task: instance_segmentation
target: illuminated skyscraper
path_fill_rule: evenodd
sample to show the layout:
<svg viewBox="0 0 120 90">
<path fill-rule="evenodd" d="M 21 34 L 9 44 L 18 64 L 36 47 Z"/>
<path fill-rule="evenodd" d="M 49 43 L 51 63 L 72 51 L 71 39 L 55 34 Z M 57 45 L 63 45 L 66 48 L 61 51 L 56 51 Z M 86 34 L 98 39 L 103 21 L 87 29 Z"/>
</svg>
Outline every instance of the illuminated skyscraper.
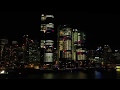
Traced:
<svg viewBox="0 0 120 90">
<path fill-rule="evenodd" d="M 66 25 L 62 26 L 59 26 L 58 29 L 58 39 L 57 43 L 58 41 L 58 47 L 57 45 L 58 49 L 58 57 L 57 59 L 61 61 L 61 60 L 63 61 L 67 61 L 65 60 L 73 62 L 74 61 L 78 61 L 78 62 L 82 60 L 86 60 L 86 53 L 85 44 L 86 36 L 84 32 L 80 32 L 80 30 L 76 29 L 72 29 L 72 28 Z M 69 63 L 71 62 L 66 62 Z"/>
<path fill-rule="evenodd" d="M 58 45 L 59 50 L 58 48 L 59 56 L 57 57 L 62 58 L 69 60 L 72 60 L 72 29 L 69 27 L 65 25 L 63 26 L 62 27 L 58 32 L 59 36 L 58 34 L 59 37 L 58 38 L 59 47 Z"/>
<path fill-rule="evenodd" d="M 53 63 L 54 62 L 53 57 L 54 42 L 53 38 L 50 37 L 53 36 L 54 32 L 54 25 L 52 21 L 54 17 L 53 15 L 48 15 L 42 14 L 41 17 L 41 31 L 40 29 L 41 33 L 41 45 L 40 43 L 41 51 L 40 49 L 41 53 L 40 51 L 41 57 L 41 61 L 44 63 Z"/>
<path fill-rule="evenodd" d="M 8 43 L 8 42 L 7 38 L 4 37 L 0 39 L 0 64 L 1 66 L 5 66 L 5 62 L 6 62 L 4 59 L 4 57 L 7 55 L 4 55 L 4 52 L 6 52 L 5 48 Z"/>
<path fill-rule="evenodd" d="M 36 64 L 36 63 L 40 63 L 40 59 L 39 56 L 40 58 L 39 52 L 40 54 L 39 49 L 39 45 L 38 47 L 39 43 L 37 41 L 33 40 L 30 39 L 29 42 L 29 63 Z"/>
<path fill-rule="evenodd" d="M 16 68 L 18 62 L 18 42 L 17 41 L 12 41 L 12 44 L 9 49 L 10 49 L 10 57 L 9 57 L 10 60 L 9 60 L 10 62 L 9 62 L 9 67 L 11 67 L 11 68 Z M 7 49 L 7 48 L 6 48 Z M 8 51 L 8 50 L 7 51 Z"/>
<path fill-rule="evenodd" d="M 27 63 L 29 62 L 29 47 L 28 38 L 29 40 L 28 35 L 24 35 L 23 38 L 23 44 L 24 50 L 23 48 L 24 52 L 24 56 L 23 60 L 25 60 L 22 62 Z"/>
<path fill-rule="evenodd" d="M 2 60 L 3 51 L 6 44 L 8 44 L 8 40 L 5 38 L 1 38 L 0 41 L 0 59 Z"/>
<path fill-rule="evenodd" d="M 72 65 L 73 60 L 72 59 L 72 28 L 67 25 L 62 25 L 64 26 L 59 26 L 58 29 L 58 40 L 57 41 L 58 45 L 57 48 L 58 54 L 57 58 L 58 56 L 57 60 L 59 61 L 60 67 L 62 65 L 61 69 L 62 68 L 63 68 L 67 67 L 65 68 L 73 66 Z"/>
<path fill-rule="evenodd" d="M 85 45 L 86 37 L 85 33 L 80 31 L 81 30 L 75 29 L 73 29 L 72 36 L 72 59 L 76 62 L 78 67 L 83 64 L 86 60 L 86 50 Z"/>
<path fill-rule="evenodd" d="M 76 56 L 74 59 L 77 64 L 77 67 L 81 66 L 85 66 L 86 65 L 88 60 L 86 58 L 86 50 L 85 45 L 86 37 L 85 33 L 80 31 L 81 30 L 76 29 L 72 31 L 75 32 L 76 32 L 77 36 L 77 41 L 74 42 L 74 45 L 76 53 L 75 52 Z M 75 37 L 75 34 L 73 34 L 73 37 Z M 76 59 L 75 60 L 75 58 L 76 58 Z M 86 62 L 86 60 L 87 60 L 87 61 Z"/>
<path fill-rule="evenodd" d="M 58 45 L 59 50 L 58 48 L 59 53 L 58 57 L 61 58 L 69 59 L 70 60 L 75 60 L 73 61 L 78 60 L 85 60 L 85 51 L 86 53 L 84 45 L 85 41 L 86 38 L 84 33 L 79 31 L 78 29 L 73 29 L 72 31 L 72 28 L 66 26 L 62 26 L 59 28 L 58 35 L 58 41 L 59 45 L 58 43 L 59 47 Z"/>
</svg>

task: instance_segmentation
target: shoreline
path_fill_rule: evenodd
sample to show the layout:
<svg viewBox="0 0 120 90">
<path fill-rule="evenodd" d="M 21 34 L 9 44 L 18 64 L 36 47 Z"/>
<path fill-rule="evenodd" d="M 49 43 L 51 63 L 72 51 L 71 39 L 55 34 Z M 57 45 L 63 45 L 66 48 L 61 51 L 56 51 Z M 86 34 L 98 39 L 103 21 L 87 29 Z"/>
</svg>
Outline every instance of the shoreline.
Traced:
<svg viewBox="0 0 120 90">
<path fill-rule="evenodd" d="M 112 71 L 116 71 L 116 69 L 112 68 L 106 68 L 108 69 L 102 68 L 81 68 L 77 69 L 62 69 L 54 70 L 50 69 L 46 70 L 34 69 L 20 69 L 10 70 L 9 69 L 8 74 L 34 74 L 47 73 L 57 73 L 68 72 L 72 72 L 70 73 L 75 72 L 81 72 L 79 71 L 87 72 L 100 71 L 101 72 L 106 71 L 110 71 L 108 70 Z"/>
<path fill-rule="evenodd" d="M 67 70 L 41 70 L 31 69 L 27 70 L 29 69 L 24 70 L 26 69 L 22 70 L 24 69 L 19 70 L 21 69 L 17 70 L 19 69 L 12 71 L 13 72 L 8 72 L 8 74 L 0 74 L 0 79 L 25 79 L 30 76 L 35 75 L 40 76 L 38 75 L 51 74 L 56 74 L 54 75 L 59 74 L 65 74 L 66 73 L 71 74 L 75 74 L 80 72 L 87 73 L 93 73 L 97 71 L 102 73 L 106 72 L 105 73 L 110 71 L 111 72 L 116 72 L 116 69 L 81 69 Z"/>
</svg>

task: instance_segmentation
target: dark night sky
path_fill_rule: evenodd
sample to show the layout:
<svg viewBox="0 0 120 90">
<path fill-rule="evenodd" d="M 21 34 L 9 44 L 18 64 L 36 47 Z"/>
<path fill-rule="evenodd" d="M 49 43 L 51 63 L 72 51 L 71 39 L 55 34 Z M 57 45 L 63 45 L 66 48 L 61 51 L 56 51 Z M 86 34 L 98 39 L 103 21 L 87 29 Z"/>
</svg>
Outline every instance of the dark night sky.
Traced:
<svg viewBox="0 0 120 90">
<path fill-rule="evenodd" d="M 99 45 L 109 44 L 113 49 L 120 49 L 119 39 L 120 37 L 119 33 L 120 27 L 119 28 L 120 22 L 120 15 L 115 13 L 84 13 L 70 12 L 72 13 L 64 12 L 58 12 L 54 13 L 55 17 L 55 25 L 57 26 L 60 24 L 71 24 L 71 26 L 79 29 L 83 31 L 87 34 L 87 48 L 90 49 L 90 48 L 93 49 L 97 47 Z M 22 37 L 24 34 L 29 34 L 30 38 L 36 39 L 39 40 L 40 34 L 40 17 L 41 13 L 37 12 L 0 12 L 0 24 L 1 22 L 0 29 L 0 35 L 3 36 L 7 36 L 10 41 L 13 40 L 19 40 L 20 44 L 21 43 Z"/>
</svg>

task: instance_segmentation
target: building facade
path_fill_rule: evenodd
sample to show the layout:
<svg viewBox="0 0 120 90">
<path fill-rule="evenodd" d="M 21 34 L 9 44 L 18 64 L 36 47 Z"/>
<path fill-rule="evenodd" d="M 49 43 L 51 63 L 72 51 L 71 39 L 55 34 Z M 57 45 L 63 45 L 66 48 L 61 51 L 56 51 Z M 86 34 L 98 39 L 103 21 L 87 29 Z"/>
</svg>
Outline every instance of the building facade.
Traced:
<svg viewBox="0 0 120 90">
<path fill-rule="evenodd" d="M 54 62 L 54 55 L 53 57 L 54 51 L 53 53 L 54 49 L 54 42 L 53 38 L 55 37 L 51 37 L 54 35 L 54 23 L 53 25 L 54 16 L 52 15 L 48 15 L 42 14 L 41 17 L 41 31 L 40 29 L 41 33 L 41 37 L 40 48 L 41 49 L 40 52 L 41 59 L 41 63 L 46 64 L 50 64 Z"/>
<path fill-rule="evenodd" d="M 65 65 L 62 63 L 63 64 L 60 64 L 66 66 L 66 64 L 70 67 L 70 66 L 74 66 L 72 65 L 74 62 L 78 62 L 78 64 L 81 60 L 81 62 L 86 60 L 86 50 L 85 45 L 86 37 L 85 33 L 80 31 L 81 30 L 76 29 L 72 29 L 71 27 L 67 25 L 62 25 L 64 26 L 59 26 L 58 29 L 58 38 L 57 43 L 58 41 L 58 47 L 57 45 L 58 49 L 58 57 L 57 59 L 61 62 L 63 62 L 65 63 Z"/>
</svg>

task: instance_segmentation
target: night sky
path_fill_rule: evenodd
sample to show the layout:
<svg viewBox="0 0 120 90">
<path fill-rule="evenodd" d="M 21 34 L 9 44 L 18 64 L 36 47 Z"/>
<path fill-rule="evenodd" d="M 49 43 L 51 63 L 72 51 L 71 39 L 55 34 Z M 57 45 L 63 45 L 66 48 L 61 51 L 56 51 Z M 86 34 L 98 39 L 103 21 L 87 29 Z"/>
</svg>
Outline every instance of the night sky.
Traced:
<svg viewBox="0 0 120 90">
<path fill-rule="evenodd" d="M 87 37 L 87 41 L 86 46 L 89 49 L 94 49 L 98 46 L 101 45 L 108 44 L 114 49 L 120 49 L 119 39 L 120 37 L 119 33 L 120 27 L 120 15 L 115 13 L 93 13 L 81 12 L 83 13 L 77 12 L 57 12 L 52 14 L 56 15 L 55 16 L 55 23 L 56 27 L 60 24 L 70 24 L 73 28 L 77 28 L 86 33 Z M 25 34 L 29 34 L 29 36 L 30 38 L 40 40 L 40 19 L 41 13 L 39 12 L 0 12 L 0 36 L 4 36 L 8 37 L 9 41 L 14 40 L 18 40 L 20 44 L 22 41 L 22 36 Z M 57 35 L 53 36 L 56 37 L 56 36 Z"/>
</svg>

